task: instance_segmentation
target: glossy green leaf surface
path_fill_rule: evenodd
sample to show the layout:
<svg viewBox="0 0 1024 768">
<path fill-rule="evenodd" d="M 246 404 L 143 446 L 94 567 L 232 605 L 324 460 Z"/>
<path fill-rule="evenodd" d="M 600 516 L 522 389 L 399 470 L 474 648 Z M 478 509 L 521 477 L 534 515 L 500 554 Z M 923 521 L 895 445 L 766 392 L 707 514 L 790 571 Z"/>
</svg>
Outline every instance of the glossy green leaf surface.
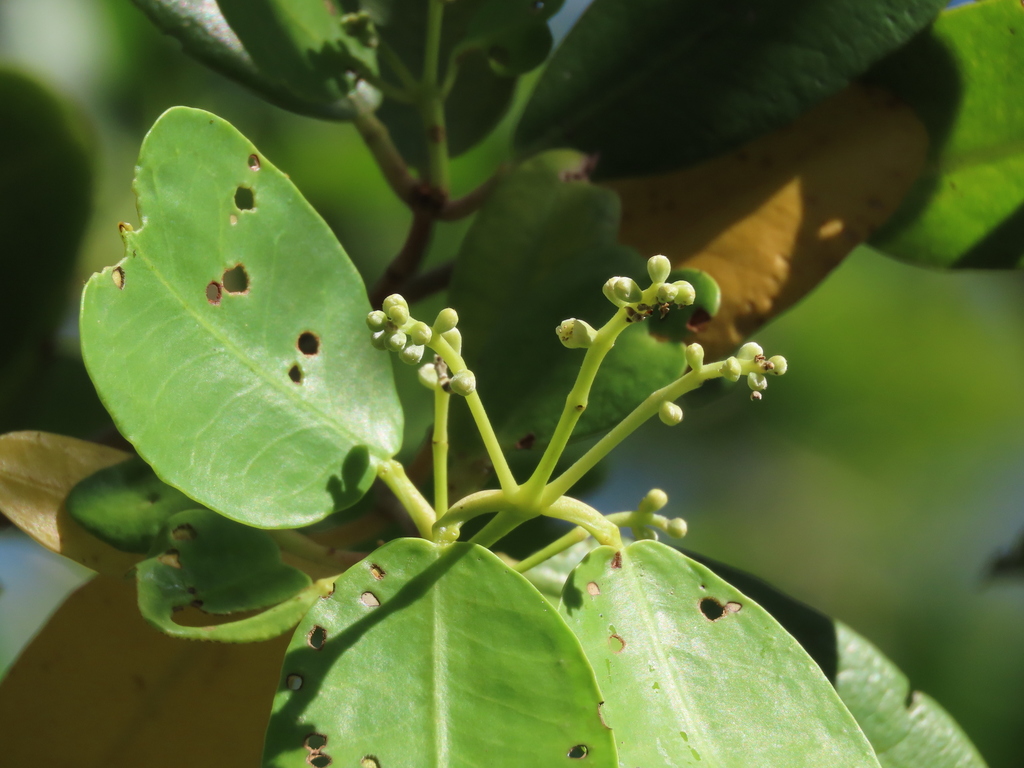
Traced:
<svg viewBox="0 0 1024 768">
<path fill-rule="evenodd" d="M 202 504 L 229 517 L 259 527 L 294 527 L 315 522 L 358 501 L 373 480 L 377 461 L 395 454 L 403 421 L 388 359 L 366 343 L 365 317 L 370 308 L 361 279 L 331 231 L 288 180 L 227 122 L 201 110 L 174 108 L 160 118 L 142 145 L 135 187 L 143 229 L 124 232 L 126 259 L 91 278 L 83 295 L 81 329 L 83 356 L 98 391 L 120 430 L 161 478 Z"/>
<path fill-rule="evenodd" d="M 871 79 L 893 91 L 913 107 L 930 132 L 929 163 L 898 212 L 872 240 L 870 244 L 899 259 L 931 266 L 975 268 L 1016 268 L 1024 262 L 1024 110 L 1018 79 L 1011 75 L 1024 67 L 1024 8 L 1018 0 L 984 0 L 944 12 L 931 30 L 872 70 Z"/>
<path fill-rule="evenodd" d="M 162 482 L 145 462 L 136 456 L 124 462 L 99 471 L 80 482 L 71 490 L 65 502 L 69 516 L 96 537 L 120 550 L 144 554 L 148 552 L 155 538 L 168 518 L 178 512 L 195 508 L 196 503 L 176 489 Z"/>
<path fill-rule="evenodd" d="M 34 372 L 42 353 L 41 346 L 49 340 L 61 318 L 76 254 L 90 213 L 92 186 L 91 150 L 83 121 L 62 98 L 36 80 L 16 70 L 0 66 L 0 238 L 6 255 L 0 292 L 0 420 L 9 421 L 7 401 Z"/>
<path fill-rule="evenodd" d="M 824 675 L 798 644 L 764 609 L 704 567 L 665 545 L 645 540 L 618 551 L 606 546 L 593 550 L 573 572 L 564 589 L 560 610 L 581 640 L 605 697 L 604 719 L 613 729 L 622 765 L 699 766 L 705 768 L 745 766 L 791 767 L 862 766 L 879 767 L 870 745 Z"/>
<path fill-rule="evenodd" d="M 985 768 L 985 762 L 950 715 L 930 697 L 920 692 L 912 692 L 906 676 L 872 644 L 842 624 L 836 622 L 840 663 L 836 683 L 837 690 L 873 745 L 883 768 Z"/>
<path fill-rule="evenodd" d="M 525 153 L 564 145 L 599 155 L 598 175 L 608 178 L 648 174 L 691 165 L 787 124 L 814 104 L 836 92 L 927 24 L 944 6 L 947 0 L 766 0 L 762 2 L 706 2 L 702 0 L 594 0 L 556 52 L 540 80 L 517 129 L 516 144 Z"/>
<path fill-rule="evenodd" d="M 247 629 L 263 626 L 266 636 L 257 638 L 241 632 L 237 637 L 223 636 L 231 630 L 231 624 L 217 626 L 218 634 L 210 638 L 211 629 L 203 627 L 185 627 L 174 622 L 171 614 L 188 606 L 213 614 L 229 614 L 277 606 L 296 597 L 311 584 L 309 577 L 297 569 L 282 563 L 278 546 L 269 533 L 237 523 L 208 510 L 192 509 L 172 515 L 153 544 L 149 557 L 136 567 L 139 609 L 144 617 L 162 631 L 175 636 L 244 641 L 272 637 L 292 627 L 318 595 L 296 602 L 269 615 L 265 614 L 248 619 Z"/>
<path fill-rule="evenodd" d="M 467 234 L 458 255 L 448 301 L 458 310 L 464 343 L 463 356 L 476 375 L 478 388 L 503 447 L 512 448 L 529 434 L 538 448 L 550 437 L 582 361 L 583 351 L 563 348 L 554 330 L 567 316 L 584 319 L 597 329 L 613 315 L 615 308 L 602 294 L 605 280 L 618 274 L 646 280 L 644 262 L 633 249 L 618 244 L 619 202 L 616 195 L 578 178 L 580 155 L 555 151 L 528 162 L 507 177 L 488 199 Z M 685 364 L 682 345 L 656 340 L 660 321 L 655 316 L 641 327 L 626 329 L 606 359 L 577 430 L 578 436 L 606 429 L 639 404 L 650 392 L 682 374 Z M 453 408 L 453 451 L 459 451 L 474 430 L 463 408 Z"/>
<path fill-rule="evenodd" d="M 423 540 L 403 539 L 387 544 L 338 579 L 332 597 L 317 604 L 297 629 L 284 663 L 264 752 L 264 768 L 304 768 L 309 765 L 453 767 L 544 768 L 579 764 L 570 754 L 585 747 L 587 766 L 618 766 L 611 733 L 602 723 L 598 705 L 602 698 L 578 642 L 550 604 L 525 580 L 488 551 L 474 545 L 458 544 L 443 549 Z"/>
<path fill-rule="evenodd" d="M 256 2 L 232 0 L 134 0 L 162 31 L 177 38 L 188 53 L 213 69 L 244 84 L 278 106 L 315 117 L 340 120 L 349 119 L 357 113 L 356 100 L 374 98 L 363 84 L 357 88 L 355 78 L 347 71 L 360 67 L 375 71 L 375 54 L 364 35 L 344 29 L 339 11 L 330 0 L 263 0 Z"/>
</svg>

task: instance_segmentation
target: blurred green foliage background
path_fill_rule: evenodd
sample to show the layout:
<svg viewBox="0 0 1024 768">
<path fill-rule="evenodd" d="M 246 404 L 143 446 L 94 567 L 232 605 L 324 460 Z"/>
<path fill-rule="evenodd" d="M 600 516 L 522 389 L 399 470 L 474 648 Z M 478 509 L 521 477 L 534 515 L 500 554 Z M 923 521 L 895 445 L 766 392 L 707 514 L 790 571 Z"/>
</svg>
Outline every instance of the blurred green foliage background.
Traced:
<svg viewBox="0 0 1024 768">
<path fill-rule="evenodd" d="M 1024 528 L 1024 275 L 1002 272 L 941 273 L 905 266 L 861 247 L 814 293 L 757 337 L 769 354 L 782 353 L 790 360 L 790 375 L 772 385 L 761 403 L 750 403 L 743 386 L 726 396 L 692 403 L 680 428 L 651 423 L 623 445 L 588 500 L 606 512 L 632 508 L 651 486 L 669 492 L 671 512 L 689 520 L 687 547 L 753 572 L 865 634 L 959 721 L 994 768 L 1018 768 L 1024 749 L 1024 578 L 990 579 L 991 558 L 1012 544 Z M 183 56 L 175 42 L 161 36 L 127 0 L 0 0 L 0 62 L 20 64 L 74 101 L 93 133 L 98 162 L 94 212 L 68 301 L 58 352 L 68 363 L 58 374 L 66 389 L 81 380 L 75 356 L 77 302 L 82 283 L 93 271 L 122 257 L 117 222 L 137 223 L 130 188 L 134 162 L 143 134 L 161 112 L 177 103 L 208 109 L 228 119 L 288 174 L 328 222 L 370 283 L 400 246 L 411 216 L 390 192 L 350 125 L 320 123 L 277 110 Z M 81 574 L 8 529 L 0 540 L 0 671 Z M 104 419 L 88 392 L 69 402 L 66 392 L 7 413 L 2 429 L 37 428 L 88 436 Z M 509 121 L 496 136 L 454 163 L 454 192 L 465 192 L 484 179 L 506 153 Z M 466 226 L 442 226 L 431 248 L 434 262 L 450 256 Z M 409 434 L 421 435 L 429 416 L 410 418 Z M 62 210 L 55 200 L 51 222 L 60 227 Z M 403 368 L 396 373 L 410 384 L 415 371 Z"/>
</svg>

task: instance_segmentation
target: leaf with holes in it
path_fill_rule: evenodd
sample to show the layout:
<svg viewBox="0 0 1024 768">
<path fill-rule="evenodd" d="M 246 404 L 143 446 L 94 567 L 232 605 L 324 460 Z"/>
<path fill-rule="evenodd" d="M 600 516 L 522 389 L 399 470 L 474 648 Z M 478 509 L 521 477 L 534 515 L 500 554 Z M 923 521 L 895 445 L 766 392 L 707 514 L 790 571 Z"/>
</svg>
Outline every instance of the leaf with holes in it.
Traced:
<svg viewBox="0 0 1024 768">
<path fill-rule="evenodd" d="M 149 558 L 136 567 L 140 613 L 155 627 L 172 636 L 233 642 L 248 642 L 264 640 L 289 630 L 323 592 L 304 572 L 282 563 L 279 547 L 268 532 L 242 525 L 206 509 L 192 509 L 172 515 L 153 544 Z M 200 609 L 205 613 L 221 615 L 268 608 L 264 613 L 232 623 L 200 627 L 189 627 L 174 622 L 172 615 L 187 606 Z"/>
<path fill-rule="evenodd" d="M 240 82 L 278 106 L 303 114 L 327 119 L 349 120 L 358 112 L 357 100 L 376 101 L 380 97 L 349 70 L 377 71 L 372 29 L 363 20 L 351 18 L 347 29 L 331 0 L 267 0 L 257 3 L 239 0 L 134 0 L 160 30 L 179 39 L 186 52 L 213 69 Z"/>
<path fill-rule="evenodd" d="M 297 629 L 285 659 L 264 750 L 264 768 L 303 768 L 330 764 L 374 768 L 486 765 L 493 768 L 566 766 L 582 756 L 591 768 L 618 766 L 612 735 L 600 719 L 599 704 L 602 699 L 579 643 L 556 612 L 528 582 L 485 549 L 465 542 L 442 548 L 420 539 L 400 539 L 384 546 L 338 579 L 332 597 L 319 603 Z"/>
<path fill-rule="evenodd" d="M 0 436 L 0 511 L 19 528 L 44 547 L 99 572 L 121 577 L 141 558 L 118 550 L 91 535 L 69 516 L 65 504 L 66 496 L 78 482 L 100 470 L 125 461 L 130 454 L 109 447 L 64 436 L 32 431 L 10 433 Z"/>
<path fill-rule="evenodd" d="M 869 74 L 869 78 L 894 91 L 914 108 L 928 129 L 930 140 L 928 163 L 923 174 L 892 221 L 871 242 L 884 253 L 909 262 L 938 267 L 981 268 L 1019 268 L 1024 265 L 1024 109 L 1017 72 L 1024 66 L 1024 8 L 1019 0 L 990 0 L 962 5 L 944 12 L 929 31 L 884 61 Z"/>
<path fill-rule="evenodd" d="M 601 156 L 597 171 L 603 179 L 638 176 L 689 166 L 720 154 L 769 131 L 780 129 L 818 102 L 842 89 L 886 54 L 900 47 L 939 13 L 949 0 L 736 0 L 727 3 L 702 0 L 594 0 L 554 54 L 527 105 L 516 132 L 516 144 L 524 153 L 565 146 Z"/>
<path fill-rule="evenodd" d="M 388 357 L 370 346 L 364 319 L 370 307 L 361 278 L 330 230 L 289 181 L 228 123 L 202 110 L 175 108 L 162 115 L 148 135 L 141 150 L 135 187 L 143 229 L 124 232 L 126 259 L 91 278 L 83 295 L 80 325 L 84 359 L 99 393 L 121 431 L 163 480 L 225 516 L 260 528 L 295 527 L 317 521 L 358 501 L 372 482 L 377 464 L 398 451 L 403 421 Z"/>
<path fill-rule="evenodd" d="M 148 625 L 138 613 L 133 583 L 100 575 L 74 592 L 46 623 L 0 681 L 0 741 L 4 765 L 13 768 L 47 764 L 83 768 L 209 768 L 251 768 L 258 764 L 261 744 L 287 638 L 245 645 L 188 642 L 165 636 Z"/>
<path fill-rule="evenodd" d="M 622 765 L 701 766 L 708 768 L 731 768 L 742 765 L 769 765 L 775 768 L 818 768 L 822 766 L 880 768 L 871 746 L 823 673 L 796 641 L 762 608 L 701 565 L 659 542 L 641 541 L 617 551 L 608 546 L 594 549 L 575 570 L 564 587 L 560 610 L 584 646 L 605 697 L 604 716 L 614 731 Z"/>
<path fill-rule="evenodd" d="M 146 554 L 168 517 L 178 512 L 196 507 L 196 502 L 158 479 L 150 466 L 136 456 L 128 460 L 102 470 L 84 479 L 72 488 L 65 502 L 69 516 L 96 537 L 122 551 Z"/>
</svg>

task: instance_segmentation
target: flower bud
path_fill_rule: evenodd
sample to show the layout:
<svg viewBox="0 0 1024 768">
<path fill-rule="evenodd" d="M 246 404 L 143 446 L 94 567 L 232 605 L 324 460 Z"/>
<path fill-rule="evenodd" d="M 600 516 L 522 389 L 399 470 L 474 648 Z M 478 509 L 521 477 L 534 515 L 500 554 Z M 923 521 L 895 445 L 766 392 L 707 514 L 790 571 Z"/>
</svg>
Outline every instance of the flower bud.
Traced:
<svg viewBox="0 0 1024 768">
<path fill-rule="evenodd" d="M 679 291 L 675 285 L 665 283 L 660 285 L 657 291 L 657 300 L 659 303 L 666 304 L 675 303 L 678 297 Z"/>
<path fill-rule="evenodd" d="M 752 360 L 759 356 L 763 356 L 763 350 L 761 346 L 754 342 L 748 342 L 741 347 L 736 356 L 741 360 Z"/>
<path fill-rule="evenodd" d="M 441 310 L 435 320 L 433 327 L 435 331 L 442 334 L 455 328 L 459 320 L 457 312 L 453 309 L 449 307 Z"/>
<path fill-rule="evenodd" d="M 666 533 L 673 538 L 679 539 L 684 537 L 687 532 L 687 524 L 685 520 L 681 518 L 675 518 L 670 520 L 669 520 L 666 529 Z"/>
<path fill-rule="evenodd" d="M 678 291 L 675 301 L 678 305 L 692 305 L 696 297 L 696 292 L 692 285 L 683 279 L 672 284 Z"/>
<path fill-rule="evenodd" d="M 720 371 L 724 378 L 734 382 L 738 380 L 742 372 L 741 363 L 734 357 L 730 357 L 721 364 Z"/>
<path fill-rule="evenodd" d="M 382 308 L 385 313 L 389 315 L 392 309 L 399 306 L 408 309 L 408 305 L 404 297 L 396 293 L 388 296 L 382 301 Z"/>
<path fill-rule="evenodd" d="M 382 330 L 372 334 L 371 339 L 371 343 L 376 349 L 381 350 L 386 349 L 386 332 Z"/>
<path fill-rule="evenodd" d="M 636 303 L 642 300 L 642 292 L 637 283 L 629 277 L 619 277 L 614 279 L 612 290 L 617 299 L 626 304 Z"/>
<path fill-rule="evenodd" d="M 665 402 L 660 406 L 659 413 L 659 417 L 663 423 L 669 426 L 673 426 L 679 423 L 683 420 L 683 412 L 680 406 L 672 402 Z"/>
<path fill-rule="evenodd" d="M 638 507 L 637 511 L 641 514 L 652 514 L 663 508 L 668 502 L 668 496 L 663 490 L 655 488 L 648 492 Z"/>
<path fill-rule="evenodd" d="M 388 317 L 396 326 L 401 326 L 408 322 L 410 318 L 410 314 L 408 308 L 400 305 L 394 305 L 388 313 Z"/>
<path fill-rule="evenodd" d="M 704 356 L 704 351 L 702 346 L 697 343 L 692 343 L 685 348 L 685 358 L 687 363 L 692 369 L 697 370 L 703 366 Z"/>
<path fill-rule="evenodd" d="M 392 351 L 397 352 L 403 349 L 407 342 L 407 335 L 401 331 L 394 331 L 385 339 L 386 347 Z"/>
<path fill-rule="evenodd" d="M 653 283 L 662 283 L 666 281 L 671 271 L 671 264 L 668 258 L 663 255 L 655 255 L 648 260 L 647 265 L 648 275 Z"/>
<path fill-rule="evenodd" d="M 748 375 L 747 380 L 749 388 L 754 391 L 762 391 L 766 389 L 767 385 L 767 380 L 763 374 L 753 372 Z"/>
<path fill-rule="evenodd" d="M 418 345 L 424 345 L 429 343 L 433 335 L 429 326 L 425 323 L 421 321 L 417 321 L 409 328 L 407 332 L 413 344 Z"/>
<path fill-rule="evenodd" d="M 605 297 L 613 304 L 617 307 L 621 307 L 625 305 L 626 302 L 619 300 L 614 291 L 614 284 L 618 278 L 612 277 L 602 286 L 602 291 Z"/>
<path fill-rule="evenodd" d="M 475 376 L 470 370 L 466 369 L 455 374 L 450 380 L 450 386 L 451 392 L 465 397 L 474 392 L 476 388 L 476 381 Z"/>
<path fill-rule="evenodd" d="M 782 355 L 774 355 L 769 360 L 774 366 L 772 373 L 777 376 L 781 376 L 785 374 L 788 368 L 788 362 Z"/>
<path fill-rule="evenodd" d="M 584 321 L 573 318 L 569 318 L 556 327 L 556 333 L 559 339 L 564 346 L 571 349 L 578 348 L 586 348 L 592 346 L 597 334 L 596 330 Z"/>
<path fill-rule="evenodd" d="M 385 313 L 380 310 L 376 310 L 369 313 L 366 318 L 366 322 L 371 331 L 380 331 L 384 329 L 388 319 Z"/>
<path fill-rule="evenodd" d="M 409 345 L 399 353 L 399 358 L 405 363 L 409 365 L 415 365 L 421 362 L 425 348 L 421 345 Z"/>
<path fill-rule="evenodd" d="M 453 328 L 442 333 L 442 338 L 450 344 L 456 354 L 461 354 L 462 346 L 462 337 L 460 332 L 457 328 Z"/>
<path fill-rule="evenodd" d="M 438 383 L 438 376 L 436 368 L 433 364 L 428 363 L 417 369 L 417 376 L 419 383 L 428 389 L 432 390 L 436 390 Z"/>
</svg>

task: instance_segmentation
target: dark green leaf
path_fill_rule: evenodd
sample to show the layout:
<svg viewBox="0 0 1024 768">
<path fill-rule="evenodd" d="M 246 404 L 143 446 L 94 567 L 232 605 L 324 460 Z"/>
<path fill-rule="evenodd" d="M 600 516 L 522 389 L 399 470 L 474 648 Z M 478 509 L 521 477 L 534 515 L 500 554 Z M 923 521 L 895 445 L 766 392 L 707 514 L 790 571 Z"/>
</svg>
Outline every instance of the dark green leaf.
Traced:
<svg viewBox="0 0 1024 768">
<path fill-rule="evenodd" d="M 377 353 L 366 341 L 365 315 L 370 308 L 360 277 L 330 231 L 286 177 L 225 121 L 198 110 L 175 108 L 158 120 L 142 147 L 135 186 L 143 229 L 125 232 L 126 259 L 91 278 L 84 292 L 81 325 L 83 356 L 99 392 L 121 430 L 163 480 L 224 515 L 260 527 L 293 527 L 314 522 L 358 501 L 373 480 L 377 463 L 398 450 L 402 419 L 388 357 Z"/>
<path fill-rule="evenodd" d="M 310 764 L 376 767 L 484 766 L 491 768 L 571 765 L 570 751 L 586 749 L 586 766 L 617 767 L 614 743 L 598 712 L 601 696 L 578 642 L 543 596 L 490 552 L 469 543 L 440 548 L 423 540 L 405 539 L 388 544 L 338 579 L 332 597 L 317 604 L 296 631 L 285 660 L 264 753 L 265 768 L 304 768 Z"/>
<path fill-rule="evenodd" d="M 734 767 L 760 765 L 782 768 L 790 766 L 879 767 L 871 746 L 819 668 L 792 637 L 760 606 L 693 560 L 658 542 L 642 541 L 618 551 L 606 546 L 593 550 L 574 571 L 565 586 L 560 611 L 581 640 L 605 697 L 604 717 L 615 733 L 622 765 Z"/>
<path fill-rule="evenodd" d="M 0 67 L 0 238 L 6 255 L 0 293 L 0 413 L 28 377 L 37 373 L 44 347 L 59 322 L 64 309 L 73 265 L 90 212 L 92 179 L 89 145 L 82 120 L 62 99 L 34 79 L 14 70 Z"/>
<path fill-rule="evenodd" d="M 99 539 L 123 551 L 145 554 L 149 551 L 154 538 L 160 531 L 168 517 L 178 512 L 196 507 L 196 503 L 176 489 L 163 483 L 146 463 L 136 456 L 127 461 L 99 471 L 80 482 L 72 489 L 65 502 L 70 517 Z"/>
<path fill-rule="evenodd" d="M 597 173 L 606 178 L 648 174 L 693 164 L 782 126 L 819 101 L 836 92 L 886 54 L 899 47 L 938 13 L 947 0 L 778 0 L 719 2 L 700 0 L 595 0 L 556 52 L 538 84 L 517 129 L 516 144 L 524 153 L 566 145 L 601 156 Z"/>
<path fill-rule="evenodd" d="M 176 636 L 242 642 L 267 639 L 290 629 L 320 595 L 310 588 L 310 578 L 298 569 L 282 564 L 278 546 L 267 532 L 241 525 L 205 509 L 192 509 L 172 515 L 153 544 L 149 558 L 136 566 L 139 607 L 144 617 L 163 632 Z M 276 611 L 269 611 L 243 621 L 211 627 L 187 627 L 174 622 L 171 614 L 188 606 L 213 614 L 228 614 L 279 606 Z"/>
<path fill-rule="evenodd" d="M 899 211 L 871 241 L 878 249 L 903 260 L 933 266 L 956 267 L 1015 268 L 1024 263 L 1024 111 L 1017 79 L 1010 74 L 1024 68 L 1024 8 L 1018 0 L 990 0 L 962 6 L 944 13 L 930 30 L 872 70 L 870 78 L 895 92 L 915 109 L 930 133 L 929 163 Z"/>
<path fill-rule="evenodd" d="M 161 30 L 179 39 L 187 52 L 208 66 L 242 83 L 277 105 L 299 113 L 328 119 L 343 120 L 352 118 L 357 112 L 356 100 L 377 98 L 363 85 L 358 86 L 350 70 L 376 71 L 375 53 L 366 33 L 345 29 L 341 15 L 329 0 L 136 0 L 137 4 Z"/>
</svg>

